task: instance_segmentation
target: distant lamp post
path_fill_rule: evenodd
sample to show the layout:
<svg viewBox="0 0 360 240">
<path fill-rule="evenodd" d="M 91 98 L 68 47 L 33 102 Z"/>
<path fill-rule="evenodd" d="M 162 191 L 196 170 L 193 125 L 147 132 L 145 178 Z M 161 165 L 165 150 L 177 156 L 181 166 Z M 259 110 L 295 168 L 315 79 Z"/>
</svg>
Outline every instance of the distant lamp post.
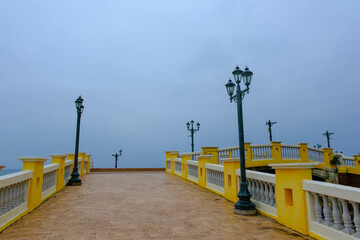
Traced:
<svg viewBox="0 0 360 240">
<path fill-rule="evenodd" d="M 244 71 L 240 70 L 238 66 L 232 73 L 234 77 L 236 84 L 236 86 L 230 78 L 227 84 L 225 84 L 227 91 L 230 97 L 230 103 L 234 100 L 237 104 L 238 124 L 239 145 L 240 153 L 240 162 L 241 180 L 240 189 L 237 195 L 239 199 L 235 206 L 234 212 L 238 214 L 245 215 L 255 215 L 256 211 L 255 204 L 250 201 L 251 195 L 248 190 L 248 186 L 246 180 L 245 154 L 244 145 L 244 133 L 243 124 L 242 105 L 242 101 L 245 95 L 245 94 L 249 92 L 249 85 L 250 85 L 253 73 L 252 73 L 247 66 Z M 243 80 L 246 87 L 244 90 L 241 90 L 240 85 L 241 80 Z M 235 85 L 236 87 L 236 92 L 234 96 Z"/>
<path fill-rule="evenodd" d="M 71 177 L 67 184 L 67 185 L 72 186 L 76 186 L 81 185 L 81 179 L 79 178 L 78 165 L 78 157 L 79 141 L 80 127 L 80 123 L 81 115 L 84 109 L 84 108 L 83 104 L 82 106 L 83 100 L 80 95 L 79 98 L 75 101 L 75 105 L 77 110 L 77 119 L 76 138 L 75 151 L 74 166 L 73 171 L 71 175 Z"/>
<path fill-rule="evenodd" d="M 314 144 L 314 148 L 320 149 L 322 146 L 320 144 L 316 144 L 315 146 Z"/>
<path fill-rule="evenodd" d="M 117 168 L 117 165 L 118 159 L 122 154 L 122 150 L 120 148 L 119 153 L 118 155 L 118 153 L 114 154 L 111 155 L 115 157 L 115 168 Z"/>
<path fill-rule="evenodd" d="M 271 122 L 269 119 L 266 123 L 266 124 L 268 127 L 269 134 L 270 142 L 272 142 L 272 125 L 274 125 L 278 123 L 276 122 Z"/>
<path fill-rule="evenodd" d="M 194 151 L 194 133 L 198 131 L 199 131 L 200 125 L 199 121 L 196 125 L 197 127 L 197 129 L 194 129 L 194 122 L 192 119 L 191 121 L 186 123 L 187 127 L 187 128 L 191 133 L 191 148 L 193 153 Z"/>
<path fill-rule="evenodd" d="M 327 140 L 328 148 L 330 148 L 330 140 L 332 139 L 329 137 L 335 133 L 331 133 L 327 131 L 322 135 L 326 136 Z"/>
</svg>

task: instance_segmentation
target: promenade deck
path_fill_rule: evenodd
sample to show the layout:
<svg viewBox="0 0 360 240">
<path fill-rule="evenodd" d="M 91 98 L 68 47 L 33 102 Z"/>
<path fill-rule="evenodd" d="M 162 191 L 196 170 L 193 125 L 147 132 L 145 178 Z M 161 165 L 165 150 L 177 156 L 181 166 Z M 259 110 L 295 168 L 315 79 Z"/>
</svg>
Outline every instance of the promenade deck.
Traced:
<svg viewBox="0 0 360 240">
<path fill-rule="evenodd" d="M 28 240 L 67 239 L 153 239 L 217 239 L 311 239 L 309 237 L 299 234 L 261 215 L 249 217 L 240 216 L 233 213 L 234 204 L 221 197 L 198 186 L 173 175 L 162 172 L 119 172 L 115 173 L 93 173 L 82 176 L 83 186 L 67 187 L 53 196 L 39 207 L 19 220 L 0 234 L 0 239 L 13 240 L 30 239 Z"/>
</svg>

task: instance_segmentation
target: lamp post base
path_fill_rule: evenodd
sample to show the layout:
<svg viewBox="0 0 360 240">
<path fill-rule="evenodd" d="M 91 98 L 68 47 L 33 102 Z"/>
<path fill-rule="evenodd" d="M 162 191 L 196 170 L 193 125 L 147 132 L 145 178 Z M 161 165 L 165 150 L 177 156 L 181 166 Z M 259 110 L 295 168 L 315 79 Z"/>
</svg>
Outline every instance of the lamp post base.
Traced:
<svg viewBox="0 0 360 240">
<path fill-rule="evenodd" d="M 80 178 L 74 179 L 72 178 L 68 181 L 67 186 L 80 186 L 81 184 L 81 179 Z"/>
<path fill-rule="evenodd" d="M 239 215 L 250 216 L 256 215 L 257 214 L 257 210 L 256 209 L 248 210 L 244 210 L 236 209 L 235 207 L 234 212 L 235 213 Z"/>
</svg>

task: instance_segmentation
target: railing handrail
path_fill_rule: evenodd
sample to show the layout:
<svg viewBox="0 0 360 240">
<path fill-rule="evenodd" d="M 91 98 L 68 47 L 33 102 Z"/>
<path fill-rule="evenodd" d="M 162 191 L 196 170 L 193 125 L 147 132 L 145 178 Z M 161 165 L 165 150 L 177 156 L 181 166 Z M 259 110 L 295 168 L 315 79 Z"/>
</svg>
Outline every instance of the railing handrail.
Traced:
<svg viewBox="0 0 360 240">
<path fill-rule="evenodd" d="M 53 163 L 55 164 L 51 164 L 44 166 L 43 170 L 43 174 L 45 174 L 56 170 L 59 169 L 59 164 L 57 163 Z"/>
<path fill-rule="evenodd" d="M 360 188 L 352 187 L 336 184 L 324 182 L 315 181 L 311 180 L 303 180 L 302 183 L 302 187 L 304 191 L 307 191 L 329 196 L 347 200 L 350 201 L 356 202 L 360 202 Z"/>
<path fill-rule="evenodd" d="M 65 163 L 65 167 L 73 164 L 73 161 L 71 160 L 66 160 Z"/>
<path fill-rule="evenodd" d="M 178 154 L 181 156 L 185 156 L 200 155 L 201 153 L 201 151 L 197 152 L 192 152 L 182 153 Z"/>
<path fill-rule="evenodd" d="M 251 147 L 270 147 L 273 145 L 269 144 L 253 144 L 255 145 L 251 145 Z"/>
<path fill-rule="evenodd" d="M 191 160 L 187 160 L 187 164 L 189 165 L 198 166 L 198 162 L 196 161 Z"/>
<path fill-rule="evenodd" d="M 296 145 L 285 144 L 281 144 L 281 147 L 294 148 L 300 148 L 300 146 Z"/>
<path fill-rule="evenodd" d="M 276 179 L 275 174 L 261 172 L 249 170 L 246 170 L 246 177 L 258 180 L 265 182 L 276 184 Z M 240 176 L 240 169 L 236 169 L 236 175 L 239 176 Z"/>
<path fill-rule="evenodd" d="M 205 166 L 206 169 L 210 169 L 218 171 L 224 172 L 224 166 L 222 165 L 216 164 L 206 163 Z"/>
<path fill-rule="evenodd" d="M 5 175 L 0 177 L 0 188 L 3 188 L 17 183 L 22 181 L 27 180 L 33 177 L 33 171 L 29 170 L 23 170 L 25 171 L 21 171 L 10 174 Z"/>
<path fill-rule="evenodd" d="M 182 159 L 178 158 L 174 158 L 174 161 L 177 162 L 182 163 Z"/>
<path fill-rule="evenodd" d="M 321 149 L 319 149 L 311 147 L 308 146 L 308 150 L 310 150 L 319 152 L 323 153 L 324 151 Z"/>
<path fill-rule="evenodd" d="M 235 146 L 233 147 L 228 147 L 222 148 L 218 148 L 218 153 L 219 151 L 223 151 L 237 149 L 239 148 L 239 146 Z"/>
</svg>

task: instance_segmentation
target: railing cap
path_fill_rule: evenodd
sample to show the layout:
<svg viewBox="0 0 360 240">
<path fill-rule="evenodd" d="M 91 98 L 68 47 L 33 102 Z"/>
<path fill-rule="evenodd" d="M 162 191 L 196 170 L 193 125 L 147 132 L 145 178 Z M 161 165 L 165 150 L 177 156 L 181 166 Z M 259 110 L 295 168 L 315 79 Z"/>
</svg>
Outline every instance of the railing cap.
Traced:
<svg viewBox="0 0 360 240">
<path fill-rule="evenodd" d="M 78 152 L 78 154 L 84 154 L 85 156 L 86 152 Z"/>
<path fill-rule="evenodd" d="M 223 158 L 225 159 L 221 159 L 222 164 L 223 163 L 230 162 L 240 162 L 240 159 L 238 158 Z"/>
<path fill-rule="evenodd" d="M 196 157 L 199 159 L 200 158 L 206 159 L 209 159 L 215 156 L 211 155 L 200 155 Z"/>
<path fill-rule="evenodd" d="M 55 158 L 66 158 L 67 156 L 68 155 L 60 154 L 49 154 L 50 157 Z"/>
<path fill-rule="evenodd" d="M 49 160 L 49 158 L 39 157 L 18 157 L 19 160 L 23 162 L 33 162 L 31 161 L 40 162 L 47 162 L 45 161 Z"/>
<path fill-rule="evenodd" d="M 75 155 L 75 153 L 66 153 L 66 155 L 70 156 Z"/>
<path fill-rule="evenodd" d="M 310 169 L 314 168 L 320 163 L 287 163 L 283 164 L 269 164 L 268 166 L 272 167 L 274 169 Z"/>
<path fill-rule="evenodd" d="M 200 152 L 189 152 L 187 153 L 180 153 L 180 156 L 185 156 L 198 155 L 202 153 Z"/>
</svg>

